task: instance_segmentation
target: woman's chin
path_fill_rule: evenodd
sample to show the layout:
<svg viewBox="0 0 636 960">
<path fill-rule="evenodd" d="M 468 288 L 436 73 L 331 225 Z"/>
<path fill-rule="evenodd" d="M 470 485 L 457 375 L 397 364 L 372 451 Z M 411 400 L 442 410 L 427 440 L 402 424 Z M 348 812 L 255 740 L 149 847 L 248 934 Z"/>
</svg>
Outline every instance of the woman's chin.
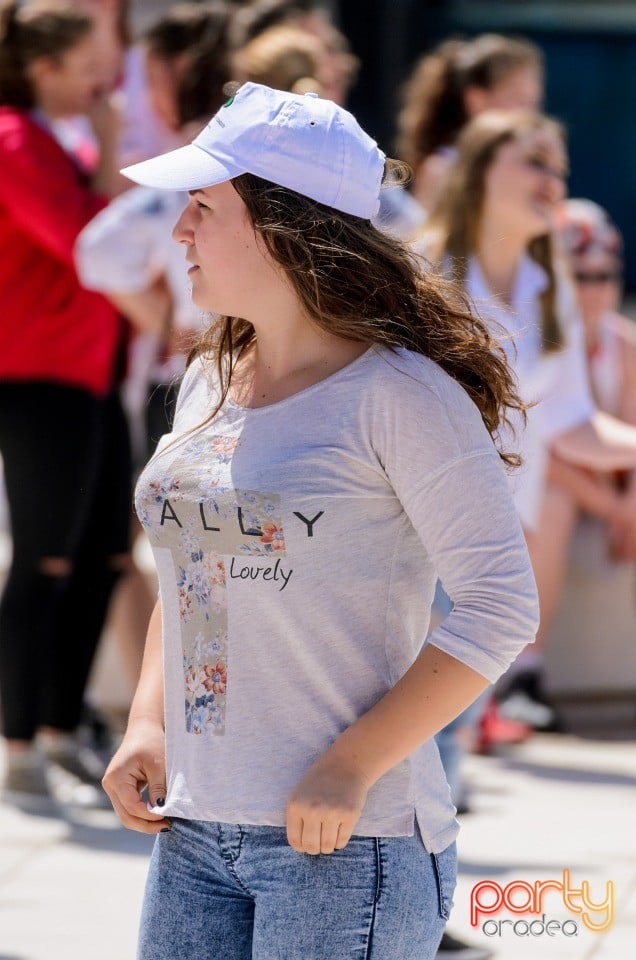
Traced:
<svg viewBox="0 0 636 960">
<path fill-rule="evenodd" d="M 538 239 L 551 233 L 553 229 L 552 221 L 548 218 L 535 217 L 532 229 L 528 229 L 528 242 Z"/>
<path fill-rule="evenodd" d="M 533 237 L 538 237 L 552 231 L 554 227 L 554 212 L 552 209 L 548 210 L 540 210 L 534 209 L 531 216 Z"/>
<path fill-rule="evenodd" d="M 193 304 L 200 309 L 206 311 L 210 311 L 211 309 L 208 304 L 205 296 L 202 292 L 197 290 L 196 284 L 191 285 L 191 299 Z"/>
</svg>

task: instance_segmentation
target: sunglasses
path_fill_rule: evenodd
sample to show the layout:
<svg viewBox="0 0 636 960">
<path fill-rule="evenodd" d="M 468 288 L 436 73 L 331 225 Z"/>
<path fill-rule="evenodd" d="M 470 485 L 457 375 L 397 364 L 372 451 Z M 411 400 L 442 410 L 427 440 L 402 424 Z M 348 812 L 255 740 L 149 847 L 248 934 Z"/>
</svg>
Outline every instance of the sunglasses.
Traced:
<svg viewBox="0 0 636 960">
<path fill-rule="evenodd" d="M 589 285 L 595 284 L 617 283 L 622 281 L 622 274 L 619 272 L 602 272 L 576 272 L 574 276 L 577 283 Z"/>
</svg>

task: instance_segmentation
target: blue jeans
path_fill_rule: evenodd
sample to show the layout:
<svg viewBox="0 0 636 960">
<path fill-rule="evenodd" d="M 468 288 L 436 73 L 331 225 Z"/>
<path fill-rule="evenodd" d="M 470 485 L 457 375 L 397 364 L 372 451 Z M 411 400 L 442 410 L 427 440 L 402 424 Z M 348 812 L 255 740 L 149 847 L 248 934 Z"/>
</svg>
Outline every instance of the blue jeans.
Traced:
<svg viewBox="0 0 636 960">
<path fill-rule="evenodd" d="M 330 855 L 312 856 L 295 852 L 287 843 L 285 828 L 173 819 L 171 831 L 157 835 L 151 861 L 142 916 L 138 960 L 310 960 L 433 960 L 451 907 L 456 878 L 456 851 L 454 843 L 437 855 L 427 853 L 417 829 L 413 837 L 374 838 L 354 836 L 345 848 Z"/>
</svg>

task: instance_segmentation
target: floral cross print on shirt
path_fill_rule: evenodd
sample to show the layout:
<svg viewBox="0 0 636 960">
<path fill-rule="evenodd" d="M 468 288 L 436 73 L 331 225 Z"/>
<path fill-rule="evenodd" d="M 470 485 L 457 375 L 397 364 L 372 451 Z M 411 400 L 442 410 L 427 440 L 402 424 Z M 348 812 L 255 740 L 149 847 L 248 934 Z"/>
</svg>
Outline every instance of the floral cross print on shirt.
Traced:
<svg viewBox="0 0 636 960">
<path fill-rule="evenodd" d="M 188 454 L 197 454 L 198 467 L 193 469 L 191 458 L 186 459 L 182 476 L 151 476 L 137 490 L 136 505 L 142 523 L 153 545 L 168 548 L 172 555 L 176 577 L 183 658 L 185 726 L 187 732 L 196 735 L 223 735 L 225 728 L 227 691 L 230 672 L 227 621 L 227 562 L 242 557 L 285 557 L 285 541 L 280 513 L 280 497 L 275 494 L 222 488 L 209 482 L 216 472 L 210 468 L 210 457 L 224 465 L 230 462 L 237 441 L 229 436 L 193 440 L 199 446 Z"/>
</svg>

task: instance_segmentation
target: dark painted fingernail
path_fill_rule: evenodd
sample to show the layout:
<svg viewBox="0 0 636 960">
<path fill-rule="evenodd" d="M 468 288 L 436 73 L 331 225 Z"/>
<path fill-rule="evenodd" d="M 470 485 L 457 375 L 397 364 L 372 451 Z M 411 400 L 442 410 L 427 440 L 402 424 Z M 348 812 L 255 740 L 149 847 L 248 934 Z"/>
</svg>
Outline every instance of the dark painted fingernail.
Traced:
<svg viewBox="0 0 636 960">
<path fill-rule="evenodd" d="M 165 804 L 165 798 L 163 797 L 158 797 L 155 803 L 156 806 L 163 807 Z"/>
<path fill-rule="evenodd" d="M 165 827 L 161 828 L 160 832 L 170 832 L 171 828 L 169 827 Z"/>
</svg>

